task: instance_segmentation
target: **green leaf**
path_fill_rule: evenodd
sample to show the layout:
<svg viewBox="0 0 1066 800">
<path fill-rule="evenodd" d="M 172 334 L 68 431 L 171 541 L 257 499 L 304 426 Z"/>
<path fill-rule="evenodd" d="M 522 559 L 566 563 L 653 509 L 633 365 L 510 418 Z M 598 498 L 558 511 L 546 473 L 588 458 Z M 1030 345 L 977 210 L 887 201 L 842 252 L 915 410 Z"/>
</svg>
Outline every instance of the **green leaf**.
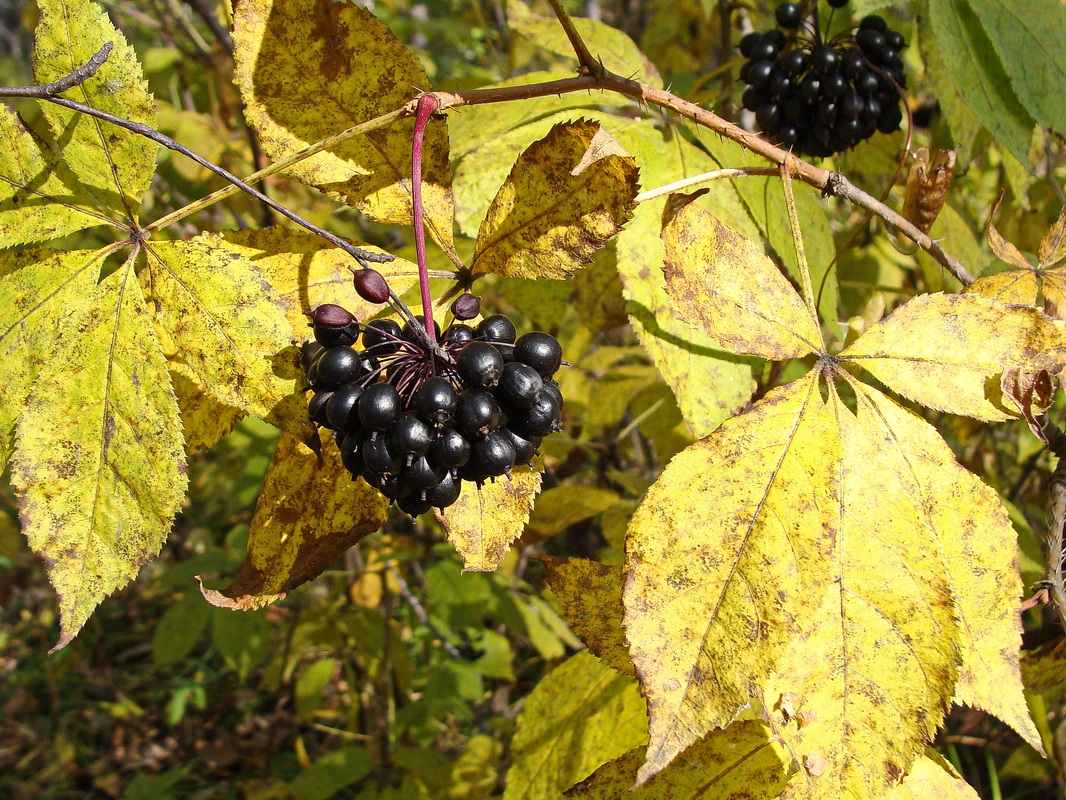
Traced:
<svg viewBox="0 0 1066 800">
<path fill-rule="evenodd" d="M 474 276 L 490 273 L 510 277 L 561 279 L 584 266 L 629 217 L 638 188 L 636 166 L 631 156 L 596 122 L 583 120 L 555 125 L 545 138 L 531 144 L 519 158 L 491 204 L 478 234 L 471 269 Z"/>
<path fill-rule="evenodd" d="M 245 102 L 247 119 L 260 136 L 265 151 L 277 161 L 313 143 L 405 105 L 417 89 L 429 90 L 429 79 L 417 58 L 387 27 L 363 7 L 326 0 L 244 0 L 236 6 L 234 39 L 236 66 L 235 78 Z M 289 173 L 381 221 L 396 224 L 411 224 L 411 148 L 414 120 L 409 118 L 340 144 L 291 168 Z M 446 249 L 452 249 L 453 212 L 446 125 L 433 121 L 426 130 L 423 160 L 423 198 L 428 232 Z"/>
<path fill-rule="evenodd" d="M 84 210 L 91 203 L 81 183 L 49 147 L 24 126 L 22 120 L 7 106 L 0 105 L 0 233 L 4 247 L 47 240 L 100 224 L 105 220 Z"/>
<path fill-rule="evenodd" d="M 297 715 L 304 721 L 310 720 L 323 703 L 323 694 L 332 681 L 337 664 L 337 660 L 333 658 L 323 658 L 312 664 L 301 672 L 299 677 L 296 681 L 294 691 Z"/>
<path fill-rule="evenodd" d="M 94 76 L 66 93 L 70 98 L 105 112 L 154 127 L 155 119 L 154 105 L 135 53 L 101 8 L 87 0 L 38 0 L 41 16 L 37 29 L 34 51 L 34 72 L 37 82 L 42 84 L 61 78 L 84 64 L 107 42 L 114 42 L 114 49 Z M 158 145 L 145 137 L 54 104 L 42 103 L 42 112 L 48 121 L 55 139 L 62 144 L 62 158 L 100 209 L 117 212 L 132 221 L 137 219 L 142 198 L 155 171 Z"/>
<path fill-rule="evenodd" d="M 153 661 L 161 666 L 175 663 L 182 660 L 192 652 L 203 633 L 212 613 L 210 606 L 196 592 L 189 592 L 179 601 L 175 603 L 162 615 L 153 632 L 152 645 Z"/>
<path fill-rule="evenodd" d="M 538 800 L 557 797 L 559 793 L 585 777 L 600 765 L 647 741 L 644 707 L 635 683 L 586 653 L 579 653 L 552 671 L 540 681 L 526 700 L 511 747 L 511 764 L 503 800 Z"/>
<path fill-rule="evenodd" d="M 972 13 L 991 42 L 1007 75 L 1012 90 L 1025 109 L 1041 126 L 1050 128 L 1061 134 L 1066 133 L 1066 104 L 1062 101 L 1066 92 L 1066 4 L 1051 1 L 1031 2 L 1024 0 L 959 0 L 967 3 Z"/>
<path fill-rule="evenodd" d="M 170 387 L 169 373 L 131 265 L 127 263 L 87 295 L 74 320 L 65 326 L 51 359 L 43 366 L 20 419 L 11 477 L 18 490 L 21 523 L 33 550 L 44 558 L 60 600 L 61 636 L 56 649 L 70 643 L 101 599 L 125 585 L 161 547 L 182 500 L 187 482 L 177 403 Z"/>
<path fill-rule="evenodd" d="M 157 323 L 168 333 L 182 359 L 214 398 L 225 404 L 299 435 L 306 416 L 302 376 L 290 326 L 278 297 L 251 259 L 228 245 L 219 235 L 204 234 L 188 241 L 146 242 L 147 266 L 140 276 L 148 297 L 155 303 Z"/>
<path fill-rule="evenodd" d="M 980 121 L 1005 148 L 1023 163 L 1027 163 L 1034 122 L 1011 88 L 1011 82 L 1002 64 L 996 57 L 992 43 L 967 0 L 928 0 L 928 21 L 932 36 L 923 40 L 927 46 L 936 47 L 943 62 L 944 69 L 931 76 L 940 96 L 958 95 Z M 1031 54 L 1019 53 L 1018 58 L 1027 58 Z"/>
<path fill-rule="evenodd" d="M 262 610 L 239 613 L 229 611 L 215 612 L 212 617 L 212 641 L 229 668 L 233 669 L 242 680 L 269 656 L 271 625 Z"/>
<path fill-rule="evenodd" d="M 0 384 L 0 470 L 7 462 L 13 449 L 15 424 L 40 368 L 49 361 L 59 333 L 56 321 L 84 303 L 84 299 L 92 294 L 98 281 L 103 256 L 101 252 L 83 251 L 59 252 L 45 249 L 0 253 L 0 373 L 5 377 Z"/>
<path fill-rule="evenodd" d="M 351 746 L 333 750 L 300 773 L 289 785 L 289 790 L 297 800 L 326 800 L 343 788 L 359 781 L 369 775 L 375 764 L 373 756 L 364 748 Z"/>
</svg>

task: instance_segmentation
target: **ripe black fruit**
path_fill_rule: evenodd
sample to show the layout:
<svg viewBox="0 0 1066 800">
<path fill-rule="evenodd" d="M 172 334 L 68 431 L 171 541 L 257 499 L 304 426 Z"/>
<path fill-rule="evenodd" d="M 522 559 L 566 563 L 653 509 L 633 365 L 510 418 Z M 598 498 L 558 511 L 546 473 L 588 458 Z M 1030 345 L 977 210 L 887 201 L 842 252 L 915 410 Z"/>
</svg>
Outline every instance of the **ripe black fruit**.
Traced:
<svg viewBox="0 0 1066 800">
<path fill-rule="evenodd" d="M 430 456 L 434 462 L 448 468 L 458 468 L 468 462 L 471 454 L 471 443 L 455 429 L 450 427 L 444 429 L 430 447 Z"/>
<path fill-rule="evenodd" d="M 459 430 L 469 438 L 474 439 L 483 437 L 499 428 L 503 421 L 500 406 L 492 393 L 483 389 L 468 389 L 460 394 L 456 416 L 456 423 Z"/>
<path fill-rule="evenodd" d="M 377 383 L 368 387 L 361 396 L 357 404 L 359 420 L 364 427 L 371 431 L 385 431 L 393 424 L 400 414 L 402 403 L 399 393 L 393 386 L 387 383 Z"/>
<path fill-rule="evenodd" d="M 415 315 L 414 320 L 420 332 L 415 332 L 412 328 L 411 323 L 405 323 L 402 329 L 402 337 L 408 341 L 413 342 L 421 342 L 421 338 L 426 334 L 425 317 L 421 315 Z M 435 340 L 439 340 L 441 336 L 440 325 L 434 321 L 433 324 L 435 336 Z"/>
<path fill-rule="evenodd" d="M 472 341 L 476 338 L 476 334 L 473 328 L 464 324 L 454 324 L 444 331 L 442 342 L 456 344 L 464 344 Z"/>
<path fill-rule="evenodd" d="M 793 29 L 799 27 L 802 18 L 799 4 L 791 2 L 780 3 L 775 10 L 775 18 L 779 26 L 786 29 Z"/>
<path fill-rule="evenodd" d="M 362 371 L 361 356 L 349 346 L 338 346 L 326 350 L 316 363 L 317 367 L 317 383 L 323 388 L 336 388 L 357 378 Z"/>
<path fill-rule="evenodd" d="M 520 435 L 508 427 L 500 428 L 499 434 L 505 438 L 511 445 L 515 452 L 515 464 L 531 464 L 533 458 L 542 440 L 540 437 L 527 438 Z"/>
<path fill-rule="evenodd" d="M 416 517 L 427 512 L 433 507 L 426 493 L 422 492 L 413 491 L 398 500 L 397 506 L 402 512 L 412 517 Z"/>
<path fill-rule="evenodd" d="M 516 361 L 505 365 L 500 378 L 496 393 L 502 404 L 509 409 L 525 409 L 530 407 L 543 390 L 543 380 L 539 373 L 531 366 Z"/>
<path fill-rule="evenodd" d="M 474 341 L 465 346 L 456 360 L 456 368 L 463 382 L 472 386 L 489 387 L 496 385 L 503 368 L 504 360 L 499 350 L 488 342 Z"/>
<path fill-rule="evenodd" d="M 489 476 L 499 476 L 508 472 L 515 463 L 515 451 L 508 439 L 498 433 L 493 433 L 473 443 L 472 463 L 487 472 Z"/>
<path fill-rule="evenodd" d="M 428 451 L 434 439 L 432 429 L 414 412 L 409 411 L 401 414 L 391 428 L 389 436 L 392 449 L 396 453 L 405 457 L 410 461 L 416 457 L 424 456 Z"/>
<path fill-rule="evenodd" d="M 333 393 L 326 405 L 325 415 L 330 427 L 337 431 L 348 430 L 358 419 L 356 408 L 357 403 L 363 392 L 363 388 L 353 382 L 339 388 Z"/>
<path fill-rule="evenodd" d="M 432 488 L 440 482 L 440 476 L 426 457 L 418 457 L 403 471 L 403 481 L 414 490 L 427 490 Z"/>
<path fill-rule="evenodd" d="M 439 508 L 443 509 L 452 505 L 458 500 L 461 490 L 461 482 L 456 476 L 451 473 L 447 473 L 440 479 L 439 483 L 428 492 L 427 498 L 433 507 Z"/>
<path fill-rule="evenodd" d="M 402 469 L 404 461 L 400 454 L 396 453 L 390 445 L 388 437 L 378 435 L 371 433 L 362 442 L 362 453 L 367 470 L 377 475 L 392 474 L 398 473 Z"/>
<path fill-rule="evenodd" d="M 402 331 L 400 327 L 395 321 L 387 319 L 373 321 L 367 324 L 363 334 L 363 340 L 364 348 L 380 358 L 394 352 L 399 349 L 399 341 L 402 337 Z"/>
<path fill-rule="evenodd" d="M 517 333 L 515 326 L 506 316 L 498 314 L 487 317 L 476 326 L 475 331 L 478 338 L 486 341 L 500 343 L 514 343 Z"/>
<path fill-rule="evenodd" d="M 558 370 L 562 360 L 562 350 L 557 340 L 548 334 L 535 331 L 522 335 L 515 343 L 513 354 L 514 360 L 528 365 L 534 369 L 544 378 L 549 378 Z"/>
<path fill-rule="evenodd" d="M 333 391 L 322 391 L 314 394 L 309 403 L 308 408 L 309 418 L 314 422 L 325 427 L 330 427 L 326 413 L 326 407 L 333 394 Z"/>
<path fill-rule="evenodd" d="M 458 396 L 450 382 L 442 377 L 436 376 L 429 379 L 417 390 L 413 396 L 411 405 L 426 422 L 438 427 L 445 425 L 453 419 L 458 400 Z"/>
</svg>

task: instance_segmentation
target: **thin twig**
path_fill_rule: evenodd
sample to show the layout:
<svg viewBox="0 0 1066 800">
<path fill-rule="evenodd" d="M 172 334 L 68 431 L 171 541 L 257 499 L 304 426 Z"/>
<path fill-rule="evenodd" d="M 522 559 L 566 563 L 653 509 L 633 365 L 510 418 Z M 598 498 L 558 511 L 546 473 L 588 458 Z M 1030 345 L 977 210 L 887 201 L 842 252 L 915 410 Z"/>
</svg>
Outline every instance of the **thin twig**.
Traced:
<svg viewBox="0 0 1066 800">
<path fill-rule="evenodd" d="M 95 75 L 99 68 L 108 58 L 113 48 L 113 42 L 107 42 L 83 65 L 77 68 L 67 75 L 50 83 L 36 86 L 14 87 L 0 87 L 0 96 L 45 99 L 49 99 L 54 95 L 64 92 L 81 84 Z"/>
<path fill-rule="evenodd" d="M 771 176 L 779 174 L 779 169 L 775 167 L 746 167 L 744 168 L 727 168 L 710 171 L 673 182 L 638 194 L 634 199 L 638 203 L 647 201 L 656 197 L 684 190 L 697 185 L 721 179 L 751 176 Z"/>
</svg>

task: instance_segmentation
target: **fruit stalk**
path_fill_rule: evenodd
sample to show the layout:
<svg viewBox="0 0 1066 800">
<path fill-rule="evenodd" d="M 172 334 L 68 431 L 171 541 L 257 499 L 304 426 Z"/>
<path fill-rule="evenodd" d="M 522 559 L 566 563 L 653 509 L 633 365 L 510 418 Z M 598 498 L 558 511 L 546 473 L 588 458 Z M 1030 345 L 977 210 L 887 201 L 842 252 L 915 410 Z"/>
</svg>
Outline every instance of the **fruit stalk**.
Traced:
<svg viewBox="0 0 1066 800">
<path fill-rule="evenodd" d="M 412 196 L 415 245 L 424 320 L 427 335 L 432 342 L 436 341 L 434 328 L 432 324 L 433 315 L 426 255 L 422 197 L 422 154 L 425 129 L 429 119 L 439 106 L 435 96 L 427 93 L 420 97 L 417 104 L 412 149 Z"/>
</svg>

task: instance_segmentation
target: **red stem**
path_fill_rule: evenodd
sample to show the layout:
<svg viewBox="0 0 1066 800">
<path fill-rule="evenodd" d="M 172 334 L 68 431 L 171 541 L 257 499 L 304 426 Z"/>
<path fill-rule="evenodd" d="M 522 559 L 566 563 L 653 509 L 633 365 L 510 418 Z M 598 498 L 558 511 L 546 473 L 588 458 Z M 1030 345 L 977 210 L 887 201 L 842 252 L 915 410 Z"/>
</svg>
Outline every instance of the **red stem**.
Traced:
<svg viewBox="0 0 1066 800">
<path fill-rule="evenodd" d="M 428 92 L 420 97 L 417 104 L 412 149 L 412 195 L 416 258 L 418 269 L 423 313 L 426 332 L 431 342 L 436 342 L 433 318 L 426 253 L 422 198 L 422 155 L 424 132 L 429 119 L 439 106 L 437 98 Z"/>
</svg>

